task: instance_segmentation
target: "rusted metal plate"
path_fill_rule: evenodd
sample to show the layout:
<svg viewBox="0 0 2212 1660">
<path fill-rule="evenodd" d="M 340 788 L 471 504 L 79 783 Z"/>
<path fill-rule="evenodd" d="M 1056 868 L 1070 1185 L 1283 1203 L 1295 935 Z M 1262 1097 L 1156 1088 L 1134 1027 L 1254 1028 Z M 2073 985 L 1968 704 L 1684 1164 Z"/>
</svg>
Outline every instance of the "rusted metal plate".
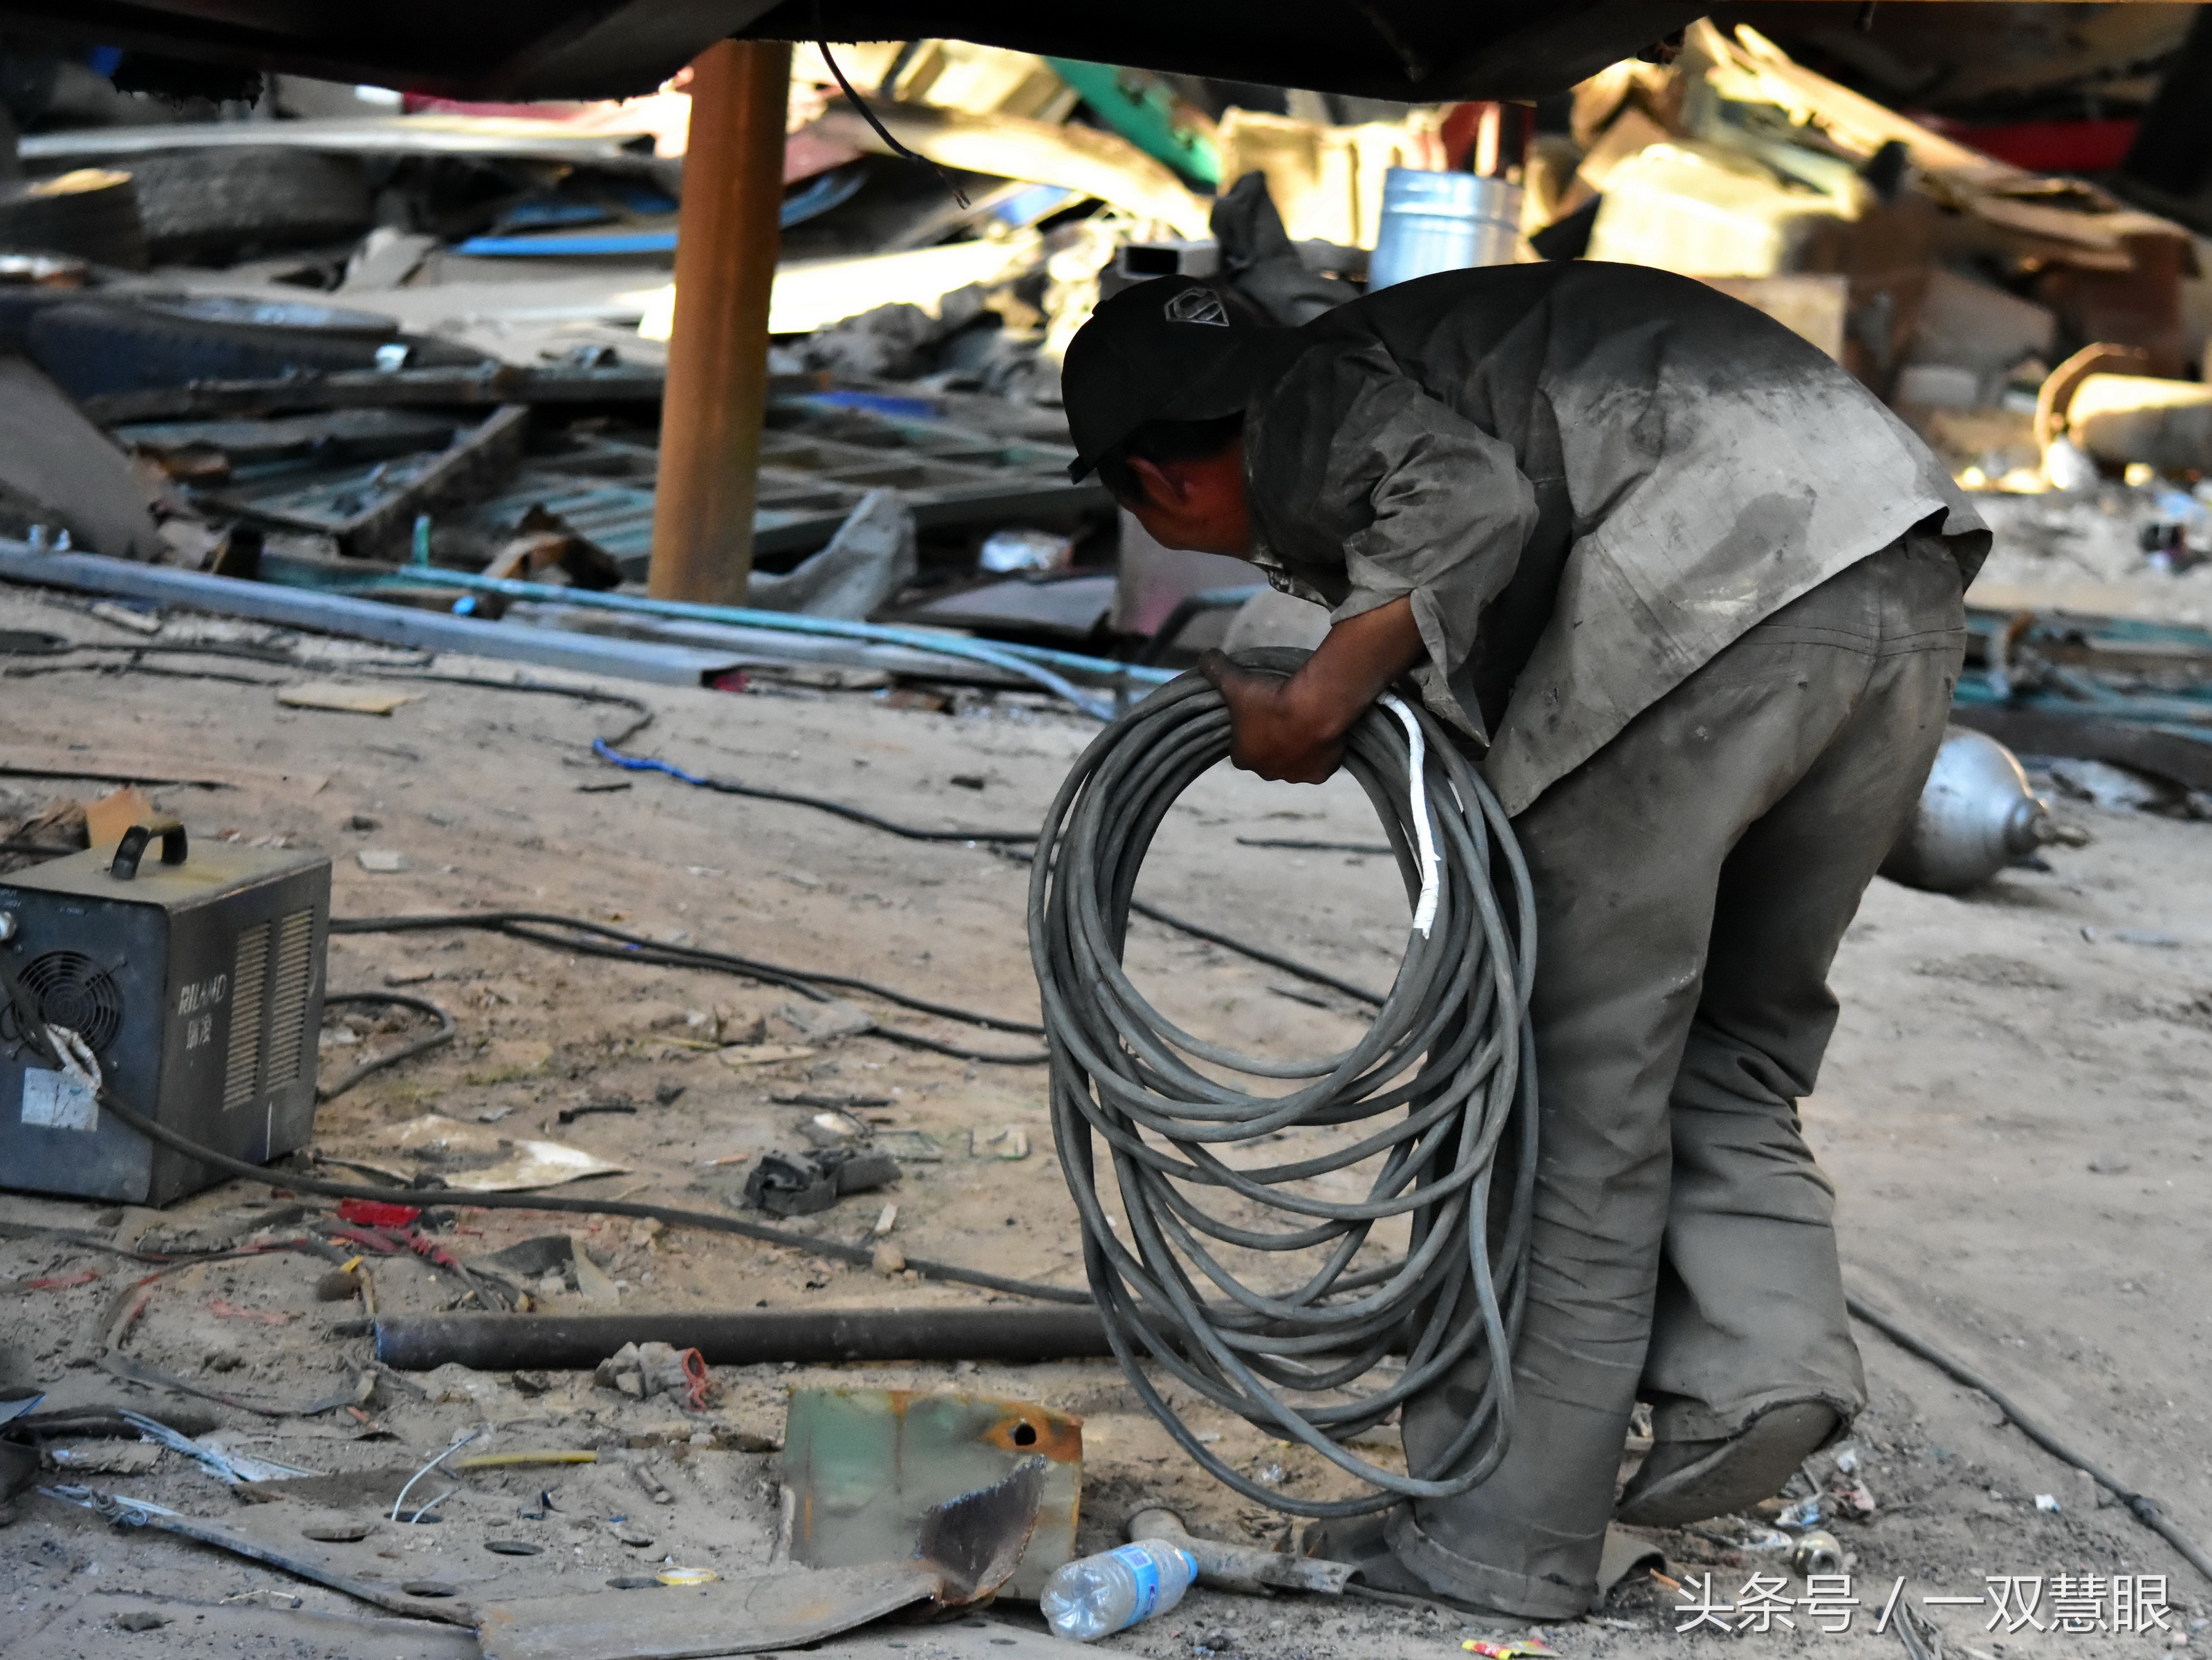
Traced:
<svg viewBox="0 0 2212 1660">
<path fill-rule="evenodd" d="M 785 1480 L 794 1496 L 790 1549 L 793 1560 L 826 1567 L 916 1556 L 931 1511 L 1002 1481 L 1031 1457 L 1045 1460 L 1037 1520 L 1006 1590 L 1014 1596 L 1036 1597 L 1052 1572 L 1073 1556 L 1081 1489 L 1082 1420 L 1032 1402 L 969 1394 L 845 1388 L 808 1388 L 792 1390 L 786 1421 Z"/>
<path fill-rule="evenodd" d="M 936 1595 L 939 1577 L 919 1566 L 873 1565 L 821 1570 L 789 1567 L 702 1586 L 661 1588 L 477 1604 L 479 1643 L 486 1660 L 684 1660 L 794 1648 L 842 1633 Z"/>
</svg>

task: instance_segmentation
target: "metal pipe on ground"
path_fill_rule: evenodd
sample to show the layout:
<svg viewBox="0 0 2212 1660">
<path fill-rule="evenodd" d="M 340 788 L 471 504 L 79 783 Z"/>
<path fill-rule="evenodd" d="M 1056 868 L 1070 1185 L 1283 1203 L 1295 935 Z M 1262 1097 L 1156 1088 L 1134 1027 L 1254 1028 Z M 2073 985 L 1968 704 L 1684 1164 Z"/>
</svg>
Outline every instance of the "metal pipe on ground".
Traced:
<svg viewBox="0 0 2212 1660">
<path fill-rule="evenodd" d="M 741 605 L 749 584 L 757 467 L 767 389 L 768 319 L 780 239 L 783 153 L 791 52 L 787 42 L 722 40 L 708 47 L 692 64 L 690 126 L 675 269 L 676 289 L 664 406 L 648 592 L 656 598 Z"/>
<path fill-rule="evenodd" d="M 781 1310 L 572 1316 L 468 1313 L 380 1316 L 373 1323 L 378 1360 L 403 1371 L 427 1371 L 451 1361 L 475 1370 L 577 1370 L 592 1368 L 629 1342 L 665 1341 L 679 1349 L 697 1348 L 709 1365 L 859 1361 L 982 1361 L 1025 1363 L 1111 1355 L 1099 1314 L 1091 1308 L 990 1306 L 962 1308 Z"/>
</svg>

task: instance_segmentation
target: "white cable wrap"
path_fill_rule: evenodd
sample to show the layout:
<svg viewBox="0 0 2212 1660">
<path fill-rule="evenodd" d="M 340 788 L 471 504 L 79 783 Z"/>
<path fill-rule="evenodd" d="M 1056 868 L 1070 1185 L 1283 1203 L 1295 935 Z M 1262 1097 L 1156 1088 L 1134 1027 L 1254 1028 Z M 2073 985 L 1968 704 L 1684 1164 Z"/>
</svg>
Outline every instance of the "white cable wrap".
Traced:
<svg viewBox="0 0 2212 1660">
<path fill-rule="evenodd" d="M 1410 809 L 1416 830 L 1418 854 L 1421 873 L 1421 888 L 1412 921 L 1412 928 L 1425 939 L 1431 934 L 1439 897 L 1439 865 L 1432 822 L 1425 799 L 1426 745 L 1421 725 L 1410 708 L 1394 693 L 1385 693 L 1379 702 L 1399 719 L 1407 736 Z"/>
</svg>

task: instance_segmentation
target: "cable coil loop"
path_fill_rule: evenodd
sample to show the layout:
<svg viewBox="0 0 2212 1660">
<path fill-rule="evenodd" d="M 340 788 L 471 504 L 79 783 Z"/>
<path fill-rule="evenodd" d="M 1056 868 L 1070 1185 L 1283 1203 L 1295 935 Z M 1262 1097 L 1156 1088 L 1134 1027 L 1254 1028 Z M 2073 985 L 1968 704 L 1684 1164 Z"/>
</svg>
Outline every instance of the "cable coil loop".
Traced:
<svg viewBox="0 0 2212 1660">
<path fill-rule="evenodd" d="M 1521 1323 L 1536 1150 L 1535 1090 L 1528 1007 L 1535 930 L 1530 881 L 1501 806 L 1439 725 L 1388 696 L 1351 733 L 1344 764 L 1378 810 L 1417 915 L 1396 979 L 1365 1035 L 1345 1052 L 1287 1062 L 1244 1055 L 1183 1031 L 1140 995 L 1121 967 L 1133 886 L 1159 824 L 1186 788 L 1230 753 L 1231 724 L 1224 702 L 1206 681 L 1188 675 L 1133 708 L 1089 745 L 1048 811 L 1032 872 L 1028 923 L 1052 1060 L 1052 1108 L 1059 1158 L 1082 1220 L 1089 1279 L 1120 1363 L 1148 1408 L 1190 1456 L 1233 1490 L 1278 1511 L 1334 1517 L 1468 1491 L 1504 1457 L 1514 1418 L 1510 1365 L 1487 1365 L 1480 1396 L 1455 1438 L 1421 1471 L 1404 1475 L 1364 1459 L 1346 1445 L 1473 1356 L 1510 1356 Z M 1375 1491 L 1337 1502 L 1299 1499 L 1234 1470 L 1183 1424 L 1140 1360 L 1272 1434 L 1299 1441 Z M 1127 1227 L 1109 1224 L 1095 1154 L 1103 1141 Z M 1267 1144 L 1285 1134 L 1328 1146 L 1288 1163 L 1262 1163 Z M 1219 1080 L 1218 1072 L 1293 1085 L 1287 1093 L 1247 1090 Z M 1392 1353 L 1405 1355 L 1403 1371 L 1353 1389 Z M 1374 1235 L 1399 1219 L 1407 1231 L 1401 1256 Z"/>
</svg>

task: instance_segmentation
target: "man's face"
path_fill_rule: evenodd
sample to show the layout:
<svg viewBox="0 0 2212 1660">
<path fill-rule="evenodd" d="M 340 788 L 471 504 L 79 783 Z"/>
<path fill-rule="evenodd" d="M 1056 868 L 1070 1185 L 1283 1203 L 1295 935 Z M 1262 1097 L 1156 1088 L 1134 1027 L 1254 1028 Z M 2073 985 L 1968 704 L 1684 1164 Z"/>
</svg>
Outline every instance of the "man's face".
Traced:
<svg viewBox="0 0 2212 1660">
<path fill-rule="evenodd" d="M 1124 503 L 1152 537 L 1164 547 L 1245 557 L 1250 555 L 1250 537 L 1241 438 L 1218 455 L 1197 460 L 1157 463 L 1138 457 L 1129 463 L 1146 492 L 1143 502 Z"/>
</svg>

